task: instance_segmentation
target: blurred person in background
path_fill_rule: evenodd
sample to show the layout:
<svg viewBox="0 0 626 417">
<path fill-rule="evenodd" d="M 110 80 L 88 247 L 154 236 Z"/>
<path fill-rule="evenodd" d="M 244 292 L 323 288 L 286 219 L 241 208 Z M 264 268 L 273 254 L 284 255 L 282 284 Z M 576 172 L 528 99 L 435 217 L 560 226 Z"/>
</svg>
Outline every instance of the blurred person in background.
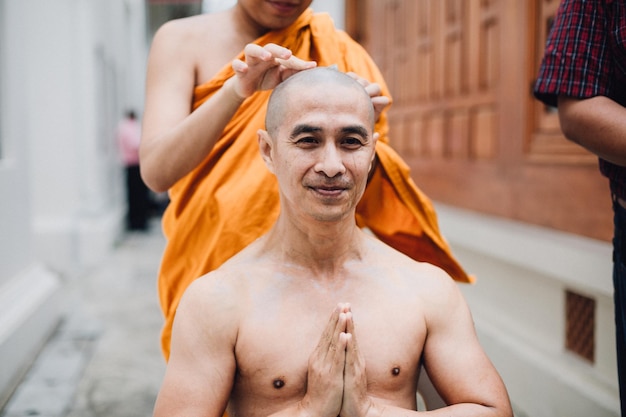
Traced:
<svg viewBox="0 0 626 417">
<path fill-rule="evenodd" d="M 126 199 L 127 203 L 126 226 L 127 230 L 132 231 L 145 231 L 148 227 L 148 220 L 150 208 L 150 199 L 149 190 L 141 178 L 139 162 L 139 150 L 141 138 L 141 127 L 134 110 L 128 110 L 123 118 L 120 122 L 117 128 L 117 140 L 120 156 L 125 167 Z"/>
</svg>

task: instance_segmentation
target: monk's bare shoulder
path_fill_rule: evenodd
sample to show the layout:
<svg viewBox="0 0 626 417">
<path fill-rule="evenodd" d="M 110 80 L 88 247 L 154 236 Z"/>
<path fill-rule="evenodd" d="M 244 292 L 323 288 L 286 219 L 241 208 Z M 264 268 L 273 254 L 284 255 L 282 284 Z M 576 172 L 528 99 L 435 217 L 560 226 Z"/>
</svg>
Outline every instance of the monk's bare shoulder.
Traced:
<svg viewBox="0 0 626 417">
<path fill-rule="evenodd" d="M 246 42 L 240 39 L 240 32 L 234 27 L 230 9 L 222 12 L 197 15 L 168 21 L 160 27 L 154 37 L 152 49 L 169 51 L 176 57 L 175 61 L 178 66 L 192 66 L 196 85 L 206 82 L 218 73 L 224 66 L 229 64 L 243 49 Z"/>
<path fill-rule="evenodd" d="M 220 13 L 203 14 L 170 20 L 163 24 L 157 31 L 157 37 L 167 37 L 177 41 L 197 42 L 202 40 L 207 36 L 213 35 L 217 36 L 224 25 L 225 16 L 227 12 Z M 186 45 L 179 45 L 182 47 Z"/>
</svg>

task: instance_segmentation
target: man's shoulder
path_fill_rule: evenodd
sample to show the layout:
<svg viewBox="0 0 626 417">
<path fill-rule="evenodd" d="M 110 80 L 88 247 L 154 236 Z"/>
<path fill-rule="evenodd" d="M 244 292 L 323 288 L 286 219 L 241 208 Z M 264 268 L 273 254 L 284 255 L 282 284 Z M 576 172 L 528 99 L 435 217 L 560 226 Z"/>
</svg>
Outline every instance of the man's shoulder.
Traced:
<svg viewBox="0 0 626 417">
<path fill-rule="evenodd" d="M 370 257 L 371 262 L 382 266 L 387 277 L 395 277 L 397 283 L 409 293 L 414 293 L 427 298 L 438 297 L 448 297 L 451 293 L 456 291 L 456 283 L 452 277 L 443 269 L 431 263 L 416 260 L 410 257 L 381 241 L 374 239 L 370 248 Z"/>
<path fill-rule="evenodd" d="M 258 256 L 258 251 L 256 242 L 254 242 L 230 258 L 216 269 L 202 276 L 197 280 L 201 284 L 209 287 L 213 286 L 238 287 L 236 291 L 241 291 L 245 285 L 252 271 L 259 271 L 262 267 L 262 258 Z"/>
<path fill-rule="evenodd" d="M 410 257 L 389 245 L 381 241 L 374 237 L 370 238 L 370 247 L 369 249 L 372 257 L 380 257 L 377 262 L 387 261 L 385 263 L 391 267 L 396 268 L 405 268 L 412 271 L 419 272 L 440 277 L 441 275 L 445 276 L 449 276 L 443 269 L 430 263 L 416 260 Z"/>
</svg>

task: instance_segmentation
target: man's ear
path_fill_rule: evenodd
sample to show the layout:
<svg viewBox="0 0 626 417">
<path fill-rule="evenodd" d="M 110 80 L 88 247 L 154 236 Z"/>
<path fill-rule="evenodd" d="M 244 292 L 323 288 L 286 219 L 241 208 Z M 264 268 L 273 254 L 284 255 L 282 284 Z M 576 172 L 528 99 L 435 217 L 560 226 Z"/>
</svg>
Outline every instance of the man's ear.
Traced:
<svg viewBox="0 0 626 417">
<path fill-rule="evenodd" d="M 374 132 L 372 136 L 372 141 L 374 149 L 376 146 L 376 144 L 380 136 L 381 135 L 377 132 Z"/>
<path fill-rule="evenodd" d="M 376 145 L 379 138 L 379 133 L 375 132 L 372 136 L 373 140 L 372 138 L 373 151 L 371 159 L 369 169 L 369 171 L 370 175 L 373 171 L 373 168 L 375 168 L 376 158 Z"/>
<path fill-rule="evenodd" d="M 259 148 L 261 156 L 264 161 L 266 166 L 270 172 L 274 173 L 272 154 L 272 140 L 268 132 L 264 130 L 260 129 L 257 133 L 258 133 L 258 140 Z"/>
</svg>

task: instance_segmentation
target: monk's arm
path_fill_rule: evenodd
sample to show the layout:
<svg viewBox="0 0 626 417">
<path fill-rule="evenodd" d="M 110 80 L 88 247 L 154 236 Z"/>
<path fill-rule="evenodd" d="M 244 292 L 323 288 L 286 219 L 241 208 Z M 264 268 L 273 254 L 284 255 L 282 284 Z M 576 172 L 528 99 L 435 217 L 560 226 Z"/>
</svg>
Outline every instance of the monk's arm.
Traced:
<svg viewBox="0 0 626 417">
<path fill-rule="evenodd" d="M 559 117 L 562 130 L 565 136 L 570 140 L 582 146 L 602 158 L 618 165 L 626 166 L 626 108 L 607 97 L 599 96 L 586 99 L 578 99 L 565 96 L 559 96 L 558 101 Z"/>
<path fill-rule="evenodd" d="M 145 111 L 140 152 L 142 177 L 148 186 L 158 192 L 165 191 L 200 164 L 209 153 L 220 137 L 224 129 L 245 99 L 257 91 L 272 89 L 286 77 L 298 71 L 315 66 L 315 62 L 301 60 L 293 56 L 288 49 L 272 44 L 261 46 L 249 43 L 245 48 L 244 61 L 236 60 L 232 63 L 235 75 L 226 81 L 223 87 L 191 113 L 191 105 L 195 83 L 196 64 L 194 60 L 193 42 L 185 42 L 186 28 L 175 26 L 175 20 L 172 25 L 166 24 L 155 35 L 148 63 Z"/>
<path fill-rule="evenodd" d="M 233 90 L 232 82 L 227 82 L 225 86 L 191 114 L 192 97 L 195 84 L 195 64 L 193 60 L 194 53 L 190 49 L 194 42 L 186 42 L 186 28 L 182 27 L 179 22 L 170 22 L 159 29 L 154 38 L 149 58 L 146 82 L 146 94 L 140 153 L 142 177 L 150 188 L 158 192 L 166 191 L 177 181 L 196 167 L 208 154 L 220 136 L 225 126 L 236 112 L 243 100 Z"/>
</svg>

